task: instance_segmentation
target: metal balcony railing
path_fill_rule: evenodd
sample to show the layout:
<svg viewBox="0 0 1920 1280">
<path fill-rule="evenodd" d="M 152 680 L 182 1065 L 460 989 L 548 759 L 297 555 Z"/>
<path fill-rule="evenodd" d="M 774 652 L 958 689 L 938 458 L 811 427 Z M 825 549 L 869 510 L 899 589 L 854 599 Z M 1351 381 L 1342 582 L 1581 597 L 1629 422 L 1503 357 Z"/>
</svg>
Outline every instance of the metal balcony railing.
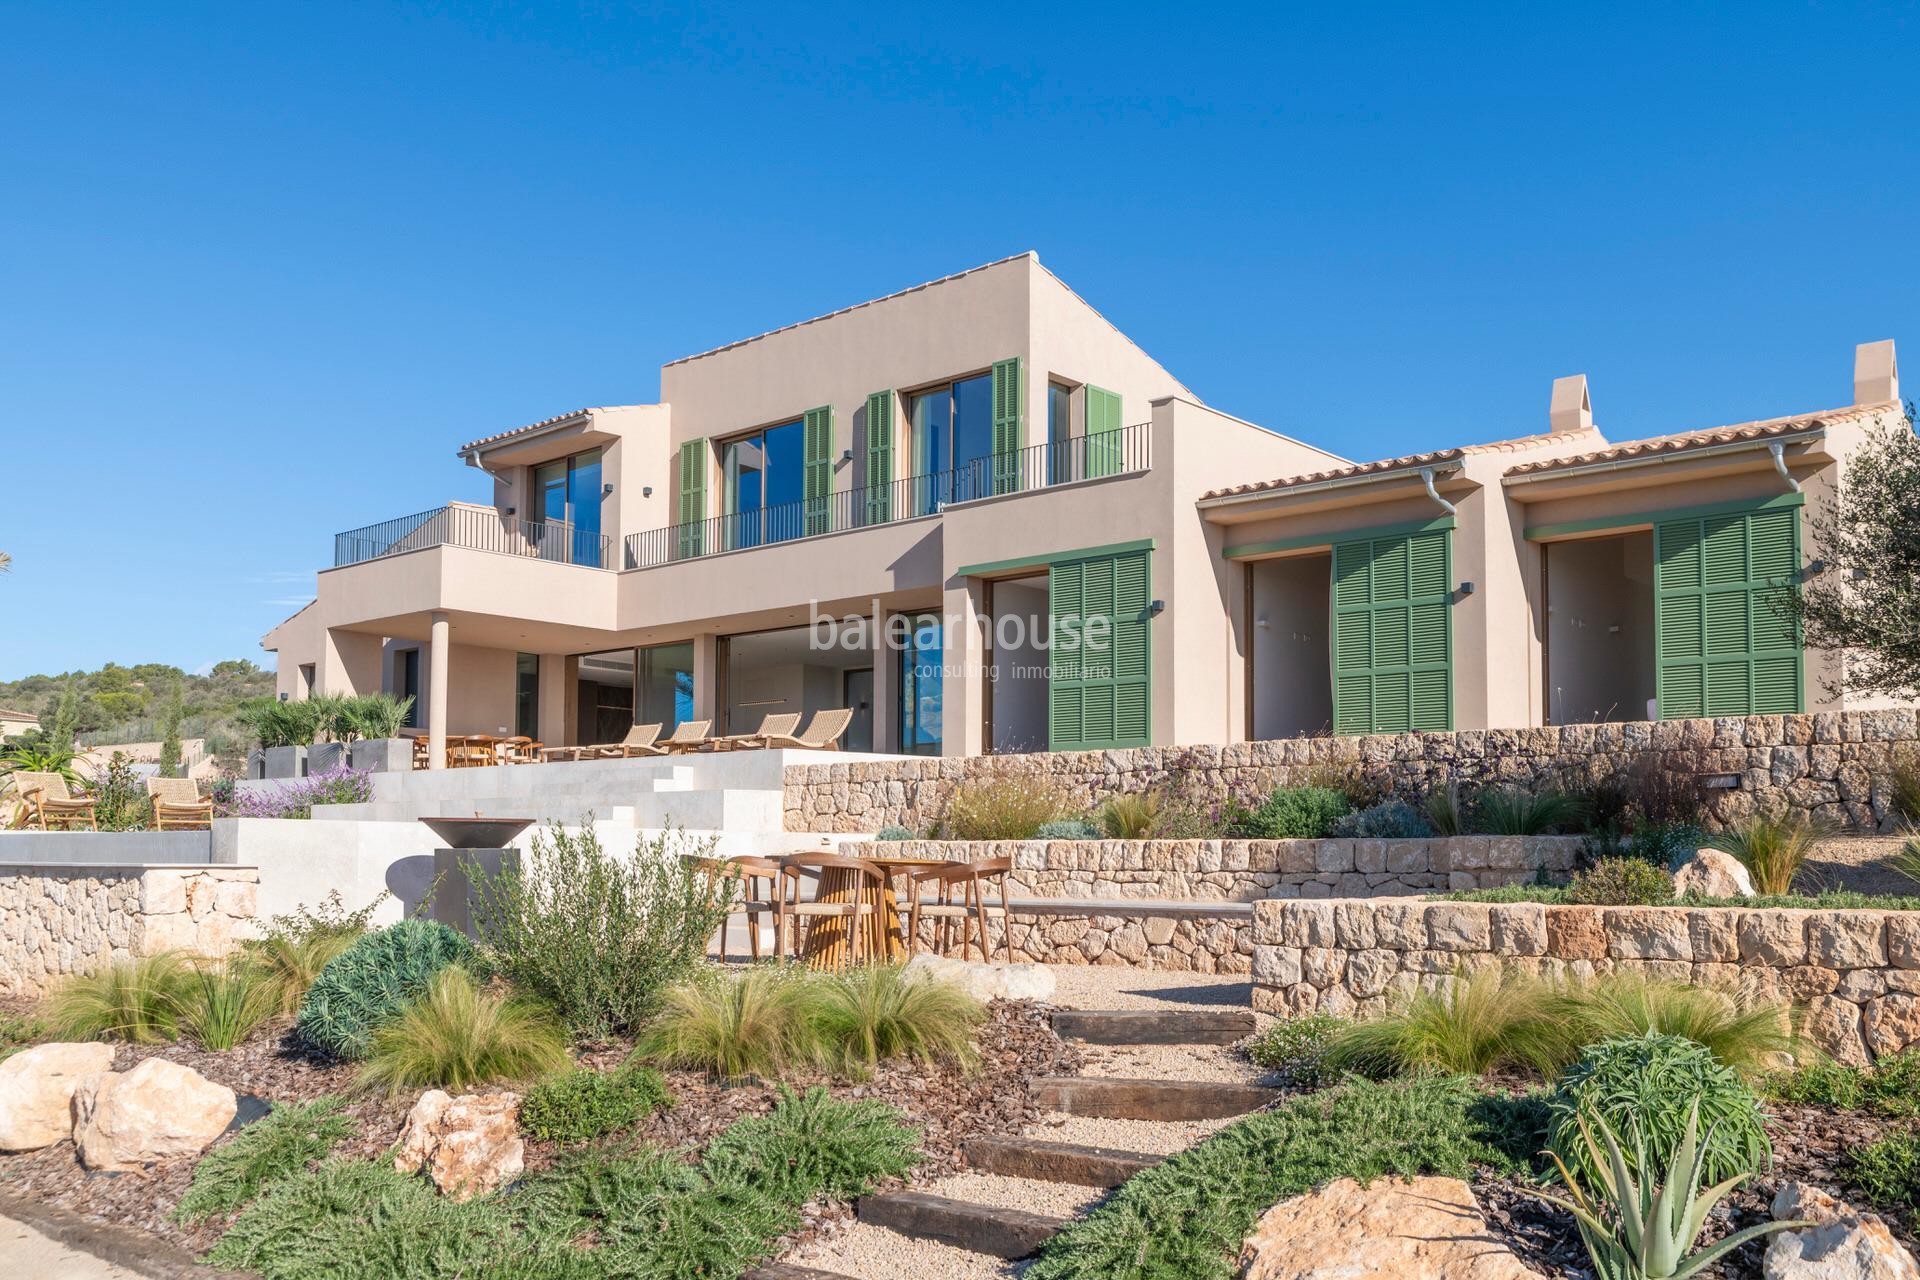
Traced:
<svg viewBox="0 0 1920 1280">
<path fill-rule="evenodd" d="M 436 546 L 453 546 L 601 569 L 612 569 L 612 539 L 607 534 L 575 528 L 571 523 L 517 519 L 487 507 L 450 505 L 337 534 L 335 540 L 334 566 L 340 567 Z"/>
<path fill-rule="evenodd" d="M 1150 470 L 1150 423 L 979 458 L 954 469 L 831 494 L 687 522 L 629 535 L 625 541 L 624 568 L 637 569 L 932 515 L 947 505 Z"/>
</svg>

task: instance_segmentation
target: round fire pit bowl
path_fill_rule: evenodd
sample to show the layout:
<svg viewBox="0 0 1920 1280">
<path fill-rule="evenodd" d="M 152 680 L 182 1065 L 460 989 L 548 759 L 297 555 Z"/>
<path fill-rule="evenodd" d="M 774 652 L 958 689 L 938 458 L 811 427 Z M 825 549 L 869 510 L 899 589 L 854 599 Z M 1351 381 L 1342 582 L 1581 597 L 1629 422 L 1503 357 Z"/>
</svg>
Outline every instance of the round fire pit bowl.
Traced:
<svg viewBox="0 0 1920 1280">
<path fill-rule="evenodd" d="M 516 837 L 533 824 L 534 819 L 512 818 L 462 818 L 441 817 L 419 819 L 445 842 L 445 847 L 461 850 L 505 848 Z"/>
</svg>

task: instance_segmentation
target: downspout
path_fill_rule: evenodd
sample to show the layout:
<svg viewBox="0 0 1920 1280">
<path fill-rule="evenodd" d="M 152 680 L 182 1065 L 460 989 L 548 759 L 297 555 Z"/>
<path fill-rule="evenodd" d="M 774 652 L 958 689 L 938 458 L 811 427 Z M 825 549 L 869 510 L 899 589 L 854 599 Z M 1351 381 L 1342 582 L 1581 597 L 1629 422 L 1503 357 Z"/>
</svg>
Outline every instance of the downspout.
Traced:
<svg viewBox="0 0 1920 1280">
<path fill-rule="evenodd" d="M 1792 492 L 1801 492 L 1802 486 L 1790 473 L 1784 457 L 1784 443 L 1776 440 L 1769 443 L 1768 447 L 1776 470 Z"/>
<path fill-rule="evenodd" d="M 1440 496 L 1435 485 L 1435 473 L 1433 467 L 1429 466 L 1421 468 L 1419 473 L 1424 483 L 1427 495 L 1437 504 L 1450 515 L 1457 514 L 1456 506 Z"/>
</svg>

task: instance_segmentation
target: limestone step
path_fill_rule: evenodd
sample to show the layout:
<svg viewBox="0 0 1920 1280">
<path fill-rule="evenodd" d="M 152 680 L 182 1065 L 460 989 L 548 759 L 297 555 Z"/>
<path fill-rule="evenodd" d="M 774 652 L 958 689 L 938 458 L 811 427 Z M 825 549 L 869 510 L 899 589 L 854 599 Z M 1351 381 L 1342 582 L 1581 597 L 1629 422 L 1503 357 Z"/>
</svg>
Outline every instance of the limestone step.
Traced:
<svg viewBox="0 0 1920 1280">
<path fill-rule="evenodd" d="M 1102 1045 L 1144 1044 L 1161 1045 L 1224 1045 L 1236 1043 L 1254 1033 L 1257 1024 L 1251 1010 L 1059 1010 L 1052 1017 L 1052 1026 L 1059 1036 Z"/>
<path fill-rule="evenodd" d="M 1041 1077 L 1030 1081 L 1030 1093 L 1036 1106 L 1073 1115 L 1102 1118 L 1180 1121 L 1224 1119 L 1256 1111 L 1282 1098 L 1282 1090 L 1222 1082 L 1086 1077 Z"/>
<path fill-rule="evenodd" d="M 1158 1163 L 1164 1157 L 1118 1149 L 1003 1136 L 974 1138 L 965 1145 L 965 1157 L 970 1168 L 1003 1176 L 1102 1188 L 1117 1187 L 1141 1171 Z"/>
<path fill-rule="evenodd" d="M 1065 1219 L 922 1193 L 901 1191 L 866 1197 L 857 1202 L 856 1210 L 859 1221 L 887 1228 L 911 1238 L 933 1240 L 992 1257 L 1014 1259 L 1028 1256 L 1066 1225 Z"/>
</svg>

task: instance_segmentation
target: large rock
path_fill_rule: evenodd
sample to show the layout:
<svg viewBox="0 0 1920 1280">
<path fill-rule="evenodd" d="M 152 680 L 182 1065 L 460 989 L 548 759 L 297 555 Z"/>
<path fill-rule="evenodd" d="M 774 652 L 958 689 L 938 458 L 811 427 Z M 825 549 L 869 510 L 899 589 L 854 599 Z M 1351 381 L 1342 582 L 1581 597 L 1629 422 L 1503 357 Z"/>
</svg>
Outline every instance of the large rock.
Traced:
<svg viewBox="0 0 1920 1280">
<path fill-rule="evenodd" d="M 1920 1280 L 1920 1267 L 1878 1216 L 1860 1213 L 1817 1188 L 1789 1180 L 1776 1195 L 1772 1208 L 1775 1221 L 1810 1220 L 1816 1225 L 1802 1230 L 1778 1233 L 1770 1242 L 1764 1260 L 1764 1280 Z"/>
<path fill-rule="evenodd" d="M 82 1079 L 110 1071 L 115 1049 L 104 1043 L 51 1043 L 25 1049 L 0 1062 L 0 1151 L 27 1151 L 49 1146 L 71 1135 L 73 1127 L 71 1104 L 75 1089 Z"/>
<path fill-rule="evenodd" d="M 1052 998 L 1057 981 L 1048 966 L 1038 964 L 988 964 L 922 953 L 913 957 L 906 967 L 907 976 L 948 982 L 960 987 L 976 998 L 984 1001 L 999 998 L 1013 1000 L 1027 999 L 1041 1001 Z"/>
<path fill-rule="evenodd" d="M 95 1171 L 133 1171 L 160 1159 L 199 1154 L 224 1131 L 236 1115 L 237 1101 L 234 1091 L 209 1080 L 191 1068 L 159 1058 L 150 1058 L 126 1073 L 104 1073 L 80 1081 L 72 1095 L 73 1137 L 84 1166 Z"/>
<path fill-rule="evenodd" d="M 1423 1176 L 1408 1183 L 1384 1178 L 1364 1187 L 1352 1179 L 1338 1179 L 1316 1192 L 1277 1204 L 1261 1218 L 1240 1253 L 1240 1280 L 1382 1280 L 1419 1277 L 1423 1280 L 1537 1280 L 1537 1276 L 1489 1231 L 1465 1181 Z"/>
<path fill-rule="evenodd" d="M 454 1200 L 464 1201 L 493 1191 L 517 1177 L 524 1167 L 524 1144 L 518 1133 L 519 1094 L 505 1092 L 465 1095 L 457 1099 L 438 1089 L 425 1092 L 410 1111 L 395 1165 L 397 1171 L 411 1174 L 425 1168 L 439 1190 Z"/>
<path fill-rule="evenodd" d="M 1689 860 L 1674 871 L 1675 896 L 1693 894 L 1716 898 L 1749 898 L 1757 895 L 1749 870 L 1728 852 L 1710 848 L 1700 848 Z"/>
</svg>

